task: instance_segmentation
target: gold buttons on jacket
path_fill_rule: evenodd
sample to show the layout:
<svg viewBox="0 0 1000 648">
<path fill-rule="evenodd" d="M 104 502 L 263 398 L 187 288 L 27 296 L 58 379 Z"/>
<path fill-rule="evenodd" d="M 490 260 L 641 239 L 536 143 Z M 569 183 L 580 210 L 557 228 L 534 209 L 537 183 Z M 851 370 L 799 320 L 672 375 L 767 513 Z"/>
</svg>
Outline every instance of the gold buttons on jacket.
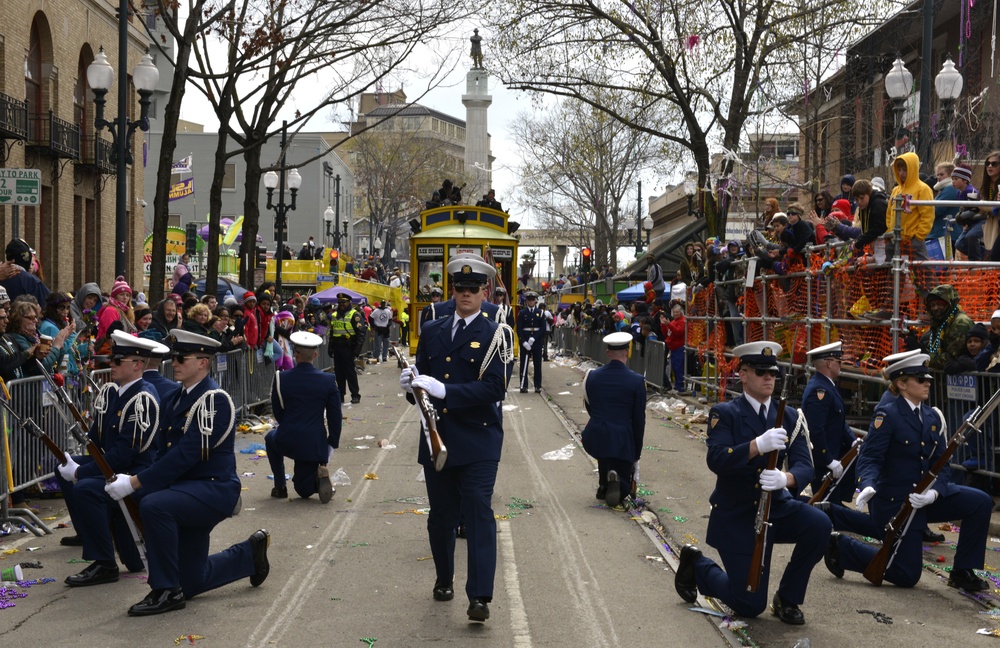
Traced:
<svg viewBox="0 0 1000 648">
<path fill-rule="evenodd" d="M 450 357 L 446 357 L 445 360 L 446 362 L 450 362 L 451 360 L 451 358 Z"/>
<path fill-rule="evenodd" d="M 444 374 L 444 378 L 446 379 L 450 379 L 448 378 L 450 377 L 448 373 Z"/>
<path fill-rule="evenodd" d="M 446 414 L 448 413 L 448 409 L 447 408 L 443 408 L 442 413 Z"/>
</svg>

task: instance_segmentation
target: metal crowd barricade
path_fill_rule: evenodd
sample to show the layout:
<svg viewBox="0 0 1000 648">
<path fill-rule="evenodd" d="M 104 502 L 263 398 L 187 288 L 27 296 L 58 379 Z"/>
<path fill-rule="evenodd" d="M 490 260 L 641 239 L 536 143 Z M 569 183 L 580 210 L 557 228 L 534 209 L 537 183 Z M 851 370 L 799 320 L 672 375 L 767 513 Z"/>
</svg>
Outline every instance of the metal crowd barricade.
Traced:
<svg viewBox="0 0 1000 648">
<path fill-rule="evenodd" d="M 593 361 L 599 364 L 605 364 L 605 346 L 603 342 L 604 333 L 574 329 L 570 327 L 558 327 L 553 330 L 552 339 L 557 348 L 564 354 L 576 355 Z M 626 363 L 629 368 L 643 376 L 646 382 L 658 388 L 664 388 L 666 349 L 665 344 L 660 341 L 648 341 L 643 345 L 633 345 L 631 354 Z"/>
</svg>

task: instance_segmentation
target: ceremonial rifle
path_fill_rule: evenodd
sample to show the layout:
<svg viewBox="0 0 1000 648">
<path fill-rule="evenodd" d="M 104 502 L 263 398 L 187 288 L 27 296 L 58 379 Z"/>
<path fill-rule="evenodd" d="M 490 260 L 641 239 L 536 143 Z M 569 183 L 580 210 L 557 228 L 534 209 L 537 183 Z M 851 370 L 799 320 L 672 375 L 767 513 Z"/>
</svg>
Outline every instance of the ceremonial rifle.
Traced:
<svg viewBox="0 0 1000 648">
<path fill-rule="evenodd" d="M 910 494 L 924 493 L 933 486 L 939 474 L 948 464 L 950 459 L 959 446 L 963 445 L 973 433 L 981 432 L 980 427 L 1000 404 L 1000 390 L 991 396 L 985 405 L 977 406 L 950 439 L 943 453 L 916 485 Z M 906 533 L 914 513 L 913 507 L 907 496 L 899 511 L 886 525 L 882 546 L 862 574 L 868 581 L 877 586 L 881 585 L 886 571 L 894 558 L 902 537 Z"/>
<path fill-rule="evenodd" d="M 758 510 L 755 521 L 755 542 L 748 575 L 747 588 L 748 592 L 756 592 L 760 584 L 763 568 L 766 545 L 767 531 L 771 524 L 768 520 L 770 511 L 772 492 L 761 489 L 761 493 L 758 505 Z M 774 427 L 778 428 L 782 427 L 791 378 L 789 374 L 785 379 L 781 399 L 777 406 L 775 423 Z M 779 451 L 775 450 L 767 454 L 767 470 L 775 470 L 777 466 Z"/>
<path fill-rule="evenodd" d="M 419 387 L 413 386 L 414 399 L 422 414 L 422 418 L 425 423 L 424 429 L 425 435 L 432 458 L 435 470 L 439 471 L 443 469 L 447 458 L 447 449 L 437 430 L 438 415 L 426 391 Z M 410 367 L 408 362 L 401 352 L 398 345 L 392 345 L 392 349 L 403 369 Z"/>
<path fill-rule="evenodd" d="M 828 470 L 820 486 L 808 501 L 809 505 L 827 501 L 831 493 L 833 493 L 843 479 L 849 469 L 856 459 L 863 441 L 862 437 L 856 437 L 850 448 L 839 460 L 843 468 L 840 477 L 834 478 L 832 471 Z"/>
<path fill-rule="evenodd" d="M 70 426 L 70 431 L 79 444 L 86 446 L 87 451 L 99 468 L 107 483 L 115 481 L 116 473 L 108 463 L 100 449 L 87 433 L 88 423 L 63 387 L 59 386 L 41 362 L 36 359 L 39 368 L 53 391 L 75 420 L 74 424 Z M 144 564 L 148 571 L 148 566 L 143 535 L 143 528 L 137 503 L 130 495 L 119 500 L 128 527 Z"/>
</svg>

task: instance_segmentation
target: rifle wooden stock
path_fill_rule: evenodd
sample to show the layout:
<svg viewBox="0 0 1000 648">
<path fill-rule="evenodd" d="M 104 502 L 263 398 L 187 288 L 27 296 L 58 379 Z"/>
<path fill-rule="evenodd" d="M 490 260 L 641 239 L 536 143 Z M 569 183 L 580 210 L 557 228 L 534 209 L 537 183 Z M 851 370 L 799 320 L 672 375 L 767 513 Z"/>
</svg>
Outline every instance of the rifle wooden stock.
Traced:
<svg viewBox="0 0 1000 648">
<path fill-rule="evenodd" d="M 426 422 L 425 432 L 435 470 L 439 471 L 443 469 L 447 458 L 447 449 L 437 430 L 436 424 L 438 416 L 426 392 L 418 387 L 413 387 L 414 399 Z M 410 366 L 397 345 L 392 345 L 393 352 L 404 369 Z"/>
<path fill-rule="evenodd" d="M 747 590 L 755 593 L 759 587 L 762 575 L 764 558 L 766 547 L 767 530 L 770 525 L 768 519 L 770 511 L 772 492 L 761 490 L 755 526 L 755 542 L 748 575 Z M 786 401 L 784 397 L 777 405 L 775 427 L 781 427 L 786 406 Z M 767 453 L 767 470 L 776 470 L 779 452 L 775 450 Z"/>
<path fill-rule="evenodd" d="M 828 492 L 832 492 L 839 484 L 858 455 L 862 441 L 861 437 L 858 437 L 846 453 L 839 460 L 844 470 L 839 478 L 834 478 L 831 470 L 827 472 L 820 486 L 808 501 L 809 506 L 821 502 L 826 501 Z"/>
<path fill-rule="evenodd" d="M 78 425 L 71 426 L 70 431 L 79 443 L 86 446 L 87 451 L 108 483 L 115 480 L 116 473 L 108 463 L 101 450 L 87 433 L 89 425 L 84 417 L 64 389 L 57 384 L 41 362 L 36 359 L 39 367 L 54 392 L 76 421 Z M 135 538 L 138 546 L 142 543 L 143 527 L 137 503 L 131 496 L 126 496 L 121 501 L 139 536 Z M 140 546 L 140 551 L 144 552 L 144 547 Z"/>
<path fill-rule="evenodd" d="M 966 442 L 968 436 L 974 434 L 1000 403 L 1000 390 L 991 396 L 986 404 L 975 409 L 952 436 L 942 454 L 916 485 L 910 494 L 923 493 L 935 483 L 939 474 L 948 464 L 955 451 Z M 892 561 L 902 536 L 906 531 L 914 510 L 908 496 L 898 512 L 886 525 L 882 546 L 863 573 L 864 578 L 878 587 L 882 584 L 886 570 Z"/>
</svg>

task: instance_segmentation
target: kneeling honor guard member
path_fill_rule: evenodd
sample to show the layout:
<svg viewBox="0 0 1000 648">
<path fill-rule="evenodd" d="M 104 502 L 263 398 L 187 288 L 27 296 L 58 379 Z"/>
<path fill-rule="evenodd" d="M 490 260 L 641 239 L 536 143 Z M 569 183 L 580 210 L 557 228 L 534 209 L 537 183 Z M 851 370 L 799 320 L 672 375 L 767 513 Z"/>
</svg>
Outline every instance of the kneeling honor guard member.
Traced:
<svg viewBox="0 0 1000 648">
<path fill-rule="evenodd" d="M 948 584 L 969 593 L 990 590 L 989 582 L 978 577 L 973 570 L 983 569 L 993 501 L 984 491 L 951 483 L 951 469 L 946 464 L 929 489 L 913 493 L 915 486 L 942 455 L 948 443 L 939 411 L 927 405 L 932 377 L 927 368 L 928 354 L 915 354 L 886 367 L 895 399 L 877 407 L 857 463 L 858 483 L 861 489 L 856 501 L 859 510 L 868 504 L 873 521 L 883 529 L 908 500 L 914 512 L 884 573 L 884 580 L 901 587 L 913 587 L 919 581 L 923 567 L 921 531 L 927 523 L 960 520 L 960 533 Z M 825 562 L 829 570 L 840 579 L 846 570 L 864 573 L 880 549 L 843 535 L 832 534 Z"/>
<path fill-rule="evenodd" d="M 135 473 L 152 465 L 155 449 L 153 445 L 160 418 L 159 398 L 152 385 L 142 379 L 147 359 L 167 355 L 169 348 L 160 343 L 126 334 L 123 330 L 111 333 L 112 342 L 110 375 L 112 382 L 105 384 L 95 399 L 95 420 L 88 435 L 100 448 L 110 467 L 118 473 Z M 82 559 L 93 562 L 81 572 L 66 578 L 65 583 L 73 588 L 119 581 L 119 569 L 115 559 L 115 543 L 127 569 L 132 572 L 144 570 L 144 563 L 120 505 L 105 492 L 106 481 L 97 464 L 90 456 L 82 457 L 68 457 L 67 463 L 58 467 L 59 479 L 73 523 L 83 546 Z"/>
<path fill-rule="evenodd" d="M 272 412 L 279 426 L 265 435 L 265 447 L 274 478 L 271 497 L 287 498 L 284 458 L 288 457 L 295 461 L 292 480 L 296 494 L 306 499 L 316 492 L 321 503 L 329 503 L 334 492 L 327 465 L 339 443 L 342 425 L 341 395 L 334 375 L 319 370 L 313 365 L 323 340 L 317 335 L 304 331 L 298 331 L 290 335 L 296 365 L 292 370 L 276 372 L 271 393 Z"/>
<path fill-rule="evenodd" d="M 416 353 L 416 370 L 411 366 L 401 372 L 400 383 L 411 403 L 415 403 L 413 388 L 422 388 L 429 397 L 438 417 L 437 430 L 447 450 L 447 459 L 440 471 L 435 470 L 428 443 L 420 442 L 418 458 L 423 467 L 430 508 L 427 529 L 436 572 L 433 596 L 439 602 L 453 599 L 454 561 L 456 530 L 461 520 L 466 528 L 468 558 L 466 592 L 470 602 L 467 612 L 469 620 L 484 621 L 490 617 L 488 604 L 492 601 L 496 564 L 496 523 L 491 503 L 503 441 L 501 402 L 505 398 L 506 362 L 511 361 L 503 332 L 496 322 L 481 315 L 485 284 L 497 274 L 495 268 L 482 259 L 466 256 L 449 262 L 447 268 L 455 295 L 455 312 L 452 317 L 424 322 Z"/>
<path fill-rule="evenodd" d="M 174 328 L 171 332 L 174 377 L 182 385 L 172 399 L 162 404 L 160 433 L 163 451 L 152 465 L 132 475 L 120 474 L 104 488 L 116 500 L 136 492 L 141 494 L 140 511 L 145 530 L 151 592 L 127 611 L 130 616 L 153 615 L 184 608 L 187 599 L 248 576 L 252 586 L 259 586 L 269 574 L 267 552 L 269 533 L 259 529 L 247 540 L 209 556 L 210 534 L 216 525 L 233 514 L 240 498 L 241 484 L 237 475 L 234 450 L 235 410 L 230 396 L 209 377 L 209 371 L 220 342 L 208 337 Z"/>
<path fill-rule="evenodd" d="M 777 354 L 782 348 L 775 342 L 754 342 L 736 346 L 732 352 L 740 359 L 739 376 L 744 389 L 741 397 L 713 406 L 709 416 L 707 464 L 717 476 L 716 487 L 710 498 L 711 508 L 706 541 L 718 550 L 726 571 L 690 544 L 683 547 L 675 580 L 676 590 L 683 599 L 692 604 L 700 593 L 721 600 L 739 616 L 756 617 L 766 609 L 771 553 L 773 543 L 796 545 L 773 599 L 773 613 L 786 623 L 800 626 L 805 621 L 799 606 L 803 602 L 812 568 L 823 558 L 832 525 L 826 514 L 794 497 L 814 476 L 807 436 L 800 433 L 800 422 L 795 410 L 786 409 L 781 427 L 775 427 L 778 405 L 772 398 L 778 374 Z M 756 592 L 749 592 L 748 581 L 755 542 L 755 523 L 761 491 L 771 491 L 769 526 L 759 587 Z M 778 450 L 778 469 L 768 470 L 766 454 Z M 780 469 L 787 460 L 787 470 Z"/>
<path fill-rule="evenodd" d="M 629 332 L 616 332 L 604 337 L 608 363 L 587 373 L 584 379 L 584 402 L 590 418 L 582 434 L 582 440 L 585 451 L 598 460 L 599 485 L 596 498 L 605 500 L 609 507 L 617 507 L 625 496 L 633 493 L 643 443 L 645 423 L 646 389 L 643 377 L 626 366 L 629 346 L 633 338 Z"/>
</svg>

